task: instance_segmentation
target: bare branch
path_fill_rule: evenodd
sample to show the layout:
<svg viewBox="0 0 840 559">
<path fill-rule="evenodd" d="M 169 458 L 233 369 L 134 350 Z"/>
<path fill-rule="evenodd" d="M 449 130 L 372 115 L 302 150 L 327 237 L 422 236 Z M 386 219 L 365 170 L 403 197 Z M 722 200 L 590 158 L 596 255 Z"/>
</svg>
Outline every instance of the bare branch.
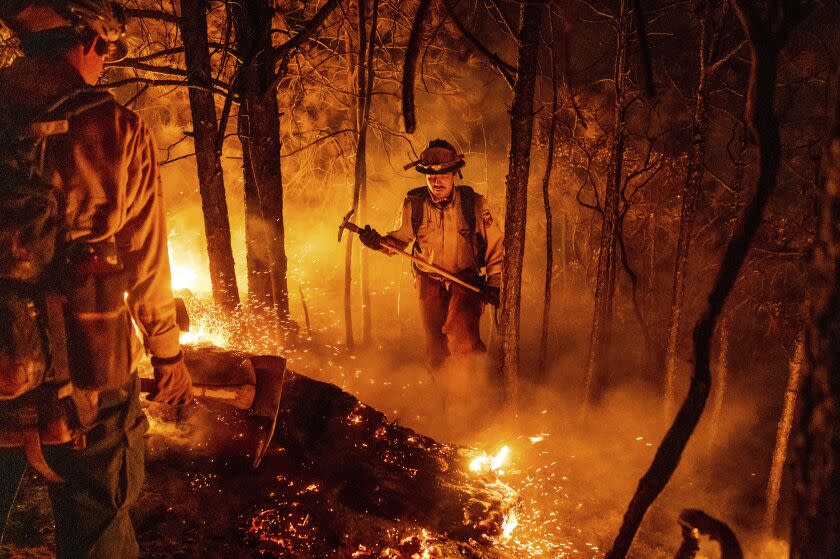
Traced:
<svg viewBox="0 0 840 559">
<path fill-rule="evenodd" d="M 291 51 L 300 47 L 304 41 L 314 34 L 328 16 L 339 4 L 339 0 L 328 0 L 302 28 L 297 34 L 281 45 L 274 49 L 275 60 L 283 57 L 290 53 Z"/>
<path fill-rule="evenodd" d="M 496 54 L 483 45 L 475 35 L 465 26 L 456 13 L 454 0 L 443 0 L 449 16 L 458 28 L 461 33 L 469 40 L 478 51 L 488 59 L 490 63 L 502 76 L 511 88 L 511 90 L 514 86 L 514 77 L 517 71 L 514 67 L 503 60 Z"/>
<path fill-rule="evenodd" d="M 725 64 L 741 51 L 744 47 L 748 45 L 747 39 L 743 40 L 731 50 L 712 65 L 708 67 L 707 71 L 709 78 L 713 75 Z"/>
</svg>

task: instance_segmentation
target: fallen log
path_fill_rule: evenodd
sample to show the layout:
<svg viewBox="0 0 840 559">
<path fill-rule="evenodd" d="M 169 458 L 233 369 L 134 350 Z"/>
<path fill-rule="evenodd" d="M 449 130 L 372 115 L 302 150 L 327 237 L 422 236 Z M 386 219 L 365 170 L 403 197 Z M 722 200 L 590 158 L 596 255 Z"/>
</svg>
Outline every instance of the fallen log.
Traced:
<svg viewBox="0 0 840 559">
<path fill-rule="evenodd" d="M 318 557 L 339 551 L 356 553 L 355 557 L 380 557 L 378 549 L 412 549 L 422 542 L 431 547 L 460 549 L 459 556 L 500 557 L 489 548 L 502 530 L 503 520 L 516 504 L 516 493 L 489 473 L 483 476 L 470 471 L 469 462 L 479 454 L 474 450 L 443 444 L 403 427 L 334 385 L 288 371 L 284 381 L 277 428 L 270 447 L 258 472 L 248 470 L 258 432 L 247 413 L 217 402 L 204 401 L 193 416 L 177 425 L 161 420 L 162 409 L 152 405 L 149 409 L 153 424 L 149 456 L 150 477 L 163 475 L 173 483 L 169 491 L 177 501 L 185 497 L 175 491 L 176 476 L 189 477 L 194 493 L 188 497 L 183 507 L 201 512 L 212 505 L 215 524 L 237 523 L 240 539 L 249 549 L 291 557 Z M 207 347 L 195 347 L 184 350 L 196 384 L 210 384 L 214 378 L 240 385 L 251 370 L 238 365 L 248 355 Z M 158 533 L 157 538 L 176 539 L 175 535 Z M 158 494 L 163 503 L 170 495 Z"/>
</svg>

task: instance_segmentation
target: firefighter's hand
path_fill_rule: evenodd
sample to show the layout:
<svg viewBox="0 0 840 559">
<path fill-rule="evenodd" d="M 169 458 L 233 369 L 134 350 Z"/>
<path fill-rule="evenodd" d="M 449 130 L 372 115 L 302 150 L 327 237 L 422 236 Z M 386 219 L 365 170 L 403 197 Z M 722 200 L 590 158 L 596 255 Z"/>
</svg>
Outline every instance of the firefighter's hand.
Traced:
<svg viewBox="0 0 840 559">
<path fill-rule="evenodd" d="M 382 243 L 382 237 L 376 230 L 371 228 L 370 225 L 366 225 L 364 229 L 359 230 L 358 235 L 361 242 L 367 247 L 374 250 L 380 250 Z"/>
<path fill-rule="evenodd" d="M 154 370 L 155 386 L 149 393 L 147 397 L 148 400 L 169 405 L 184 405 L 192 402 L 192 385 L 191 376 L 183 358 L 183 351 L 173 358 L 161 358 L 153 357 L 151 361 Z"/>
<path fill-rule="evenodd" d="M 485 302 L 495 307 L 500 307 L 500 288 L 498 287 L 488 285 L 484 285 L 481 290 L 480 294 Z"/>
</svg>

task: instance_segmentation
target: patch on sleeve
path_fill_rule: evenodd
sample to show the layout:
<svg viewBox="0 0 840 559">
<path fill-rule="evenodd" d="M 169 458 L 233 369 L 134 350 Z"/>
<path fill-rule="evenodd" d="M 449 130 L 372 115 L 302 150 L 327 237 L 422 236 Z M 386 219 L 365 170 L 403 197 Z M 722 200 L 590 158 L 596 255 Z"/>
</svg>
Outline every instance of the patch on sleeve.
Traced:
<svg viewBox="0 0 840 559">
<path fill-rule="evenodd" d="M 485 208 L 482 213 L 482 221 L 485 228 L 487 228 L 491 226 L 493 222 L 493 218 L 489 210 L 490 209 Z"/>
</svg>

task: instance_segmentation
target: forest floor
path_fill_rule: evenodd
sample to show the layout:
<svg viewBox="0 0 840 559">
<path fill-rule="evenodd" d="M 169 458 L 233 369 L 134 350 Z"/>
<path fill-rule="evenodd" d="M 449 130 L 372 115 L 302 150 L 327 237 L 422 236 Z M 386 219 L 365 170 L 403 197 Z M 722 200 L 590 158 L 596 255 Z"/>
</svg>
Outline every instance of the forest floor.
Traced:
<svg viewBox="0 0 840 559">
<path fill-rule="evenodd" d="M 144 557 L 215 558 L 260 556 L 321 559 L 428 558 L 544 559 L 601 557 L 609 546 L 640 476 L 644 473 L 666 428 L 657 398 L 647 387 L 625 387 L 614 392 L 581 424 L 576 398 L 549 390 L 524 389 L 523 405 L 516 416 L 497 408 L 492 397 L 475 388 L 471 407 L 452 398 L 444 405 L 440 386 L 422 364 L 422 344 L 402 345 L 406 333 L 395 331 L 379 345 L 352 354 L 340 349 L 340 343 L 319 339 L 287 353 L 290 369 L 337 385 L 387 415 L 389 420 L 434 438 L 480 449 L 493 457 L 506 445 L 511 453 L 498 472 L 499 479 L 519 494 L 515 523 L 509 538 L 495 538 L 496 544 L 455 541 L 424 526 L 388 519 L 335 501 L 319 490 L 302 457 L 281 450 L 268 454 L 259 475 L 254 475 L 240 461 L 204 455 L 185 455 L 160 424 L 154 421 L 147 443 L 146 483 L 133 516 Z M 629 556 L 635 559 L 672 558 L 681 541 L 677 516 L 683 508 L 699 508 L 729 523 L 740 537 L 747 558 L 780 559 L 787 556 L 784 541 L 763 536 L 756 528 L 762 516 L 768 437 L 756 431 L 756 425 L 767 425 L 767 409 L 735 408 L 710 440 L 708 425 L 701 424 L 674 478 L 647 515 Z M 45 487 L 36 475 L 29 475 L 14 509 L 0 558 L 51 558 L 54 532 Z M 704 541 L 699 558 L 718 557 L 715 546 Z M 568 373 L 561 354 L 552 370 L 554 375 Z M 253 527 L 264 527 L 263 538 Z"/>
</svg>

